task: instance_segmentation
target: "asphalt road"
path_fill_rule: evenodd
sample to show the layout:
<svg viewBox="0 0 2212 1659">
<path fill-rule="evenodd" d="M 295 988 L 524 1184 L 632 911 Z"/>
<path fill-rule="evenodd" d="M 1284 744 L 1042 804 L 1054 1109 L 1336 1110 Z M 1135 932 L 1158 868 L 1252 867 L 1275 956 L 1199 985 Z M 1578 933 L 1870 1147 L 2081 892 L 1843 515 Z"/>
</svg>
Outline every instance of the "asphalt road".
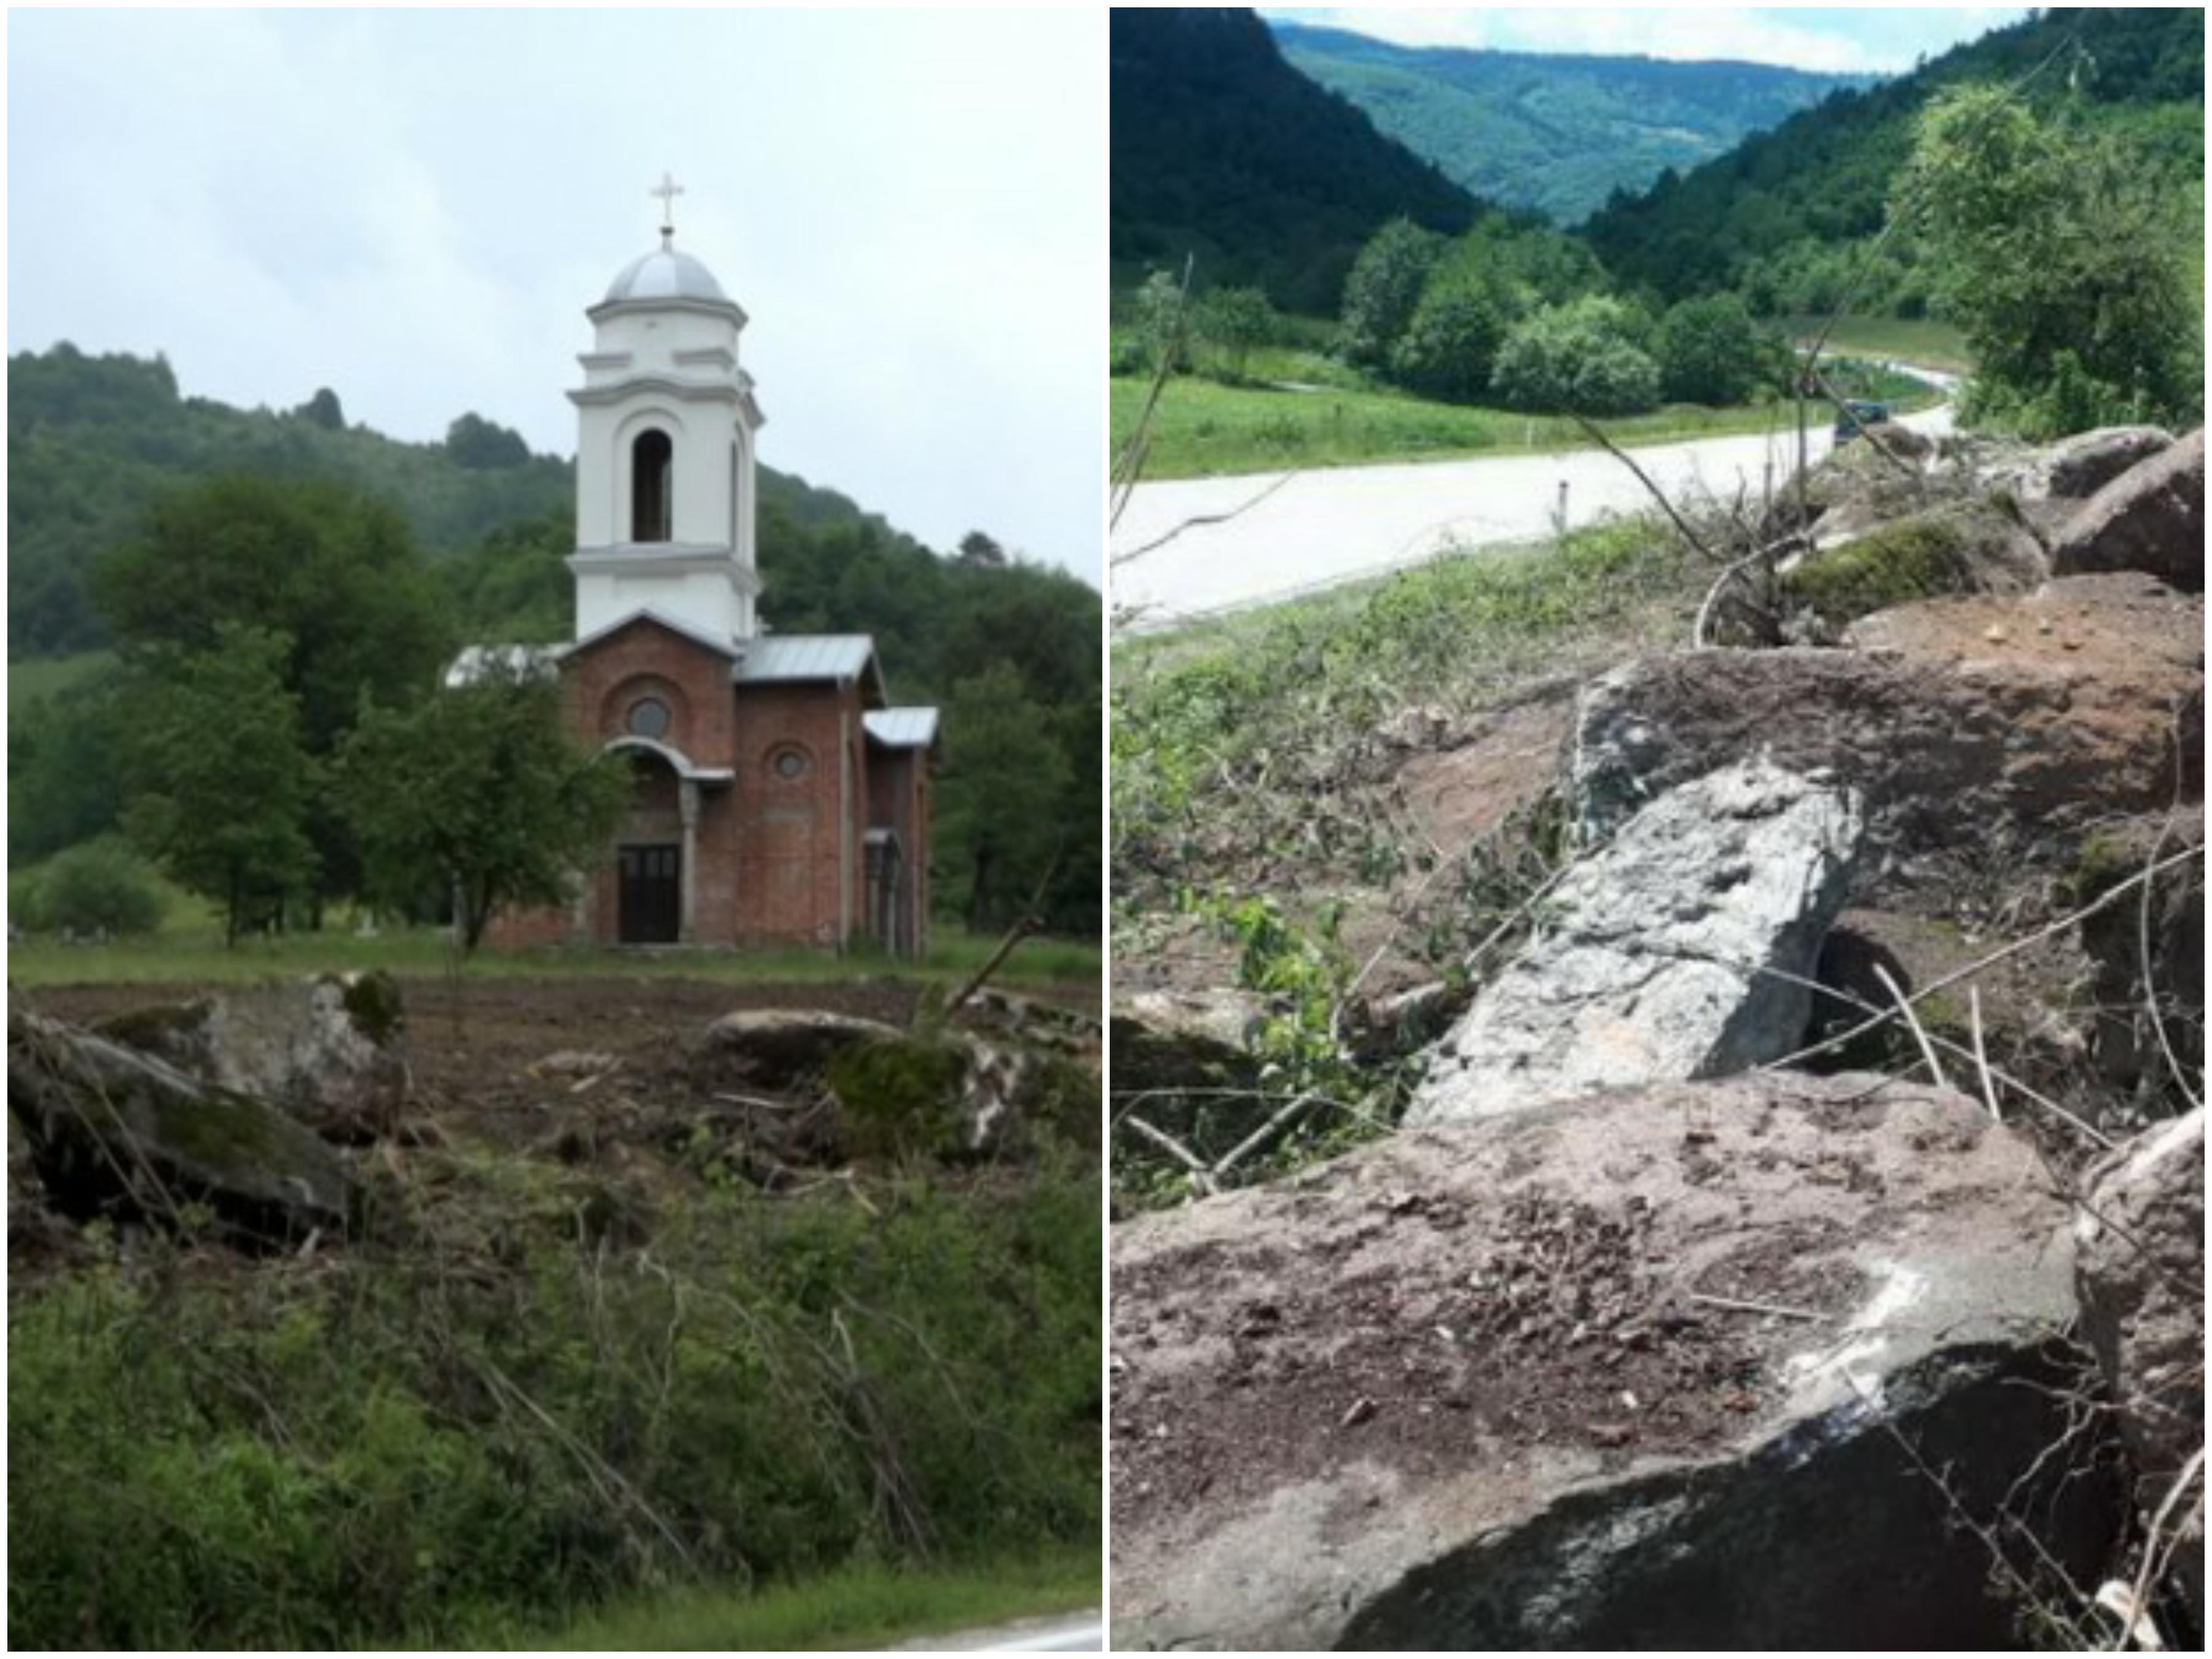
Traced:
<svg viewBox="0 0 2212 1659">
<path fill-rule="evenodd" d="M 1007 1626 L 902 1644 L 901 1650 L 1045 1652 L 1097 1651 L 1103 1650 L 1103 1626 L 1099 1611 L 1052 1619 L 1030 1620 Z"/>
<path fill-rule="evenodd" d="M 1644 487 L 1619 461 L 1595 448 L 1558 453 L 1322 470 L 1139 484 L 1112 535 L 1111 599 L 1121 624 L 1147 629 L 1295 595 L 1421 562 L 1439 552 L 1530 542 L 1552 532 L 1563 503 L 1567 528 L 1582 528 L 1607 514 L 1641 511 L 1650 504 Z M 1670 497 L 1701 488 L 1724 497 L 1744 487 L 1756 499 L 1771 467 L 1778 485 L 1795 469 L 1795 432 L 1679 441 L 1628 452 Z M 1946 404 L 1905 418 L 1904 424 L 1932 435 L 1950 430 L 1952 409 Z M 1812 459 L 1832 447 L 1831 423 L 1824 421 L 1808 434 Z M 1146 551 L 1180 525 L 1218 515 L 1223 521 L 1194 526 Z M 1915 367 L 1908 371 L 1948 387 L 1952 378 Z"/>
</svg>

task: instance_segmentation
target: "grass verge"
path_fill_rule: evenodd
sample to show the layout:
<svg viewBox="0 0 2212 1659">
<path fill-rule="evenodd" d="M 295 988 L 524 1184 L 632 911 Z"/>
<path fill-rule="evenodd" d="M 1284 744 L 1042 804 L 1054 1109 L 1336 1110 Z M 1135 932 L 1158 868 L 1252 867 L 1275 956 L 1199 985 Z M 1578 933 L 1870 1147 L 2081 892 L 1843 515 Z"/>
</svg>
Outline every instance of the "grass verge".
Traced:
<svg viewBox="0 0 2212 1659">
<path fill-rule="evenodd" d="M 1308 468 L 1559 452 L 1589 447 L 1588 439 L 1571 418 L 1429 401 L 1389 388 L 1332 384 L 1310 392 L 1226 384 L 1182 375 L 1167 387 L 1154 414 L 1144 476 L 1152 481 Z M 1720 409 L 1684 404 L 1603 422 L 1608 435 L 1623 447 L 1761 432 L 1788 423 L 1787 408 L 1772 403 Z M 1847 394 L 1886 398 L 1902 413 L 1931 404 L 1939 396 L 1919 383 L 1896 377 L 1863 376 L 1866 385 L 1850 384 L 1839 370 L 1837 382 Z M 1112 434 L 1117 454 L 1138 421 L 1150 387 L 1142 377 L 1116 376 L 1110 380 Z"/>
<path fill-rule="evenodd" d="M 884 1647 L 899 1642 L 1083 1610 L 1100 1604 L 1103 1572 L 1098 1550 L 1085 1547 L 965 1566 L 902 1569 L 878 1564 L 855 1565 L 811 1580 L 755 1591 L 696 1589 L 612 1607 L 561 1629 L 517 1633 L 514 1645 L 562 1650 L 746 1651 L 847 1650 Z"/>
<path fill-rule="evenodd" d="M 21 939 L 9 950 L 9 981 L 22 986 L 98 983 L 236 983 L 275 977 L 381 969 L 405 977 L 453 972 L 456 958 L 443 929 L 415 927 L 363 938 L 340 926 L 223 946 L 219 929 L 186 902 L 157 935 L 96 945 L 67 944 L 48 937 Z M 869 949 L 838 956 L 822 951 L 778 948 L 750 951 L 571 949 L 503 951 L 483 948 L 459 965 L 465 977 L 672 976 L 729 982 L 833 981 L 878 975 L 958 982 L 979 968 L 998 941 L 989 936 L 941 933 L 925 958 L 911 963 Z M 1101 973 L 1103 948 L 1095 941 L 1040 939 L 1024 941 L 994 979 L 1015 986 L 1096 983 Z"/>
<path fill-rule="evenodd" d="M 1827 335 L 1829 349 L 1841 355 L 1903 361 L 1950 373 L 1965 374 L 1972 369 L 1972 359 L 1962 334 L 1952 325 L 1932 319 L 1850 317 L 1839 319 Z M 1791 341 L 1805 344 L 1818 336 L 1829 319 L 1815 316 L 1791 316 L 1779 320 Z"/>
</svg>

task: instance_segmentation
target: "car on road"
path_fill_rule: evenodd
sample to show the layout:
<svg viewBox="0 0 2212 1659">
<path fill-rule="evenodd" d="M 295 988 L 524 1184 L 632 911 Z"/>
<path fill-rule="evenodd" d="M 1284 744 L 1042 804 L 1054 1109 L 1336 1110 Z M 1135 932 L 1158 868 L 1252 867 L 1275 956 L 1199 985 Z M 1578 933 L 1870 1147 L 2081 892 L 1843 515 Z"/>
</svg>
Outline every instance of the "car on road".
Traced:
<svg viewBox="0 0 2212 1659">
<path fill-rule="evenodd" d="M 1885 403 L 1865 400 L 1850 400 L 1844 404 L 1836 421 L 1833 434 L 1834 442 L 1839 446 L 1862 434 L 1865 427 L 1889 420 L 1893 416 L 1890 406 Z"/>
</svg>

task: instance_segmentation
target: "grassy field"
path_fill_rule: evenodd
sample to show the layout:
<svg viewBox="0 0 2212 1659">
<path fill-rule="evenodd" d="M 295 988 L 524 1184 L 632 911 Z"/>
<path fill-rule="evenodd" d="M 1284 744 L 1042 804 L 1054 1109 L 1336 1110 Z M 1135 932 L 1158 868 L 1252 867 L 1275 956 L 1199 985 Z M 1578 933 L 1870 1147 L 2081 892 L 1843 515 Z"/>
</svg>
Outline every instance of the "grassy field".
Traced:
<svg viewBox="0 0 2212 1659">
<path fill-rule="evenodd" d="M 1854 318 L 1841 319 L 1828 336 L 1830 348 L 1838 354 L 1905 361 L 1940 370 L 1964 374 L 1973 367 L 1962 335 L 1952 325 L 1930 319 Z M 1781 320 L 1791 340 L 1806 343 L 1817 336 L 1826 319 L 1816 317 L 1790 317 Z"/>
<path fill-rule="evenodd" d="M 65 657 L 10 660 L 8 665 L 8 696 L 11 710 L 43 697 L 50 696 L 96 675 L 113 661 L 113 653 L 102 650 L 75 653 Z"/>
<path fill-rule="evenodd" d="M 843 956 L 796 948 L 749 951 L 576 949 L 503 951 L 486 948 L 459 961 L 443 929 L 396 929 L 365 938 L 343 927 L 241 942 L 226 950 L 216 924 L 188 909 L 183 916 L 149 938 L 86 945 L 35 937 L 18 940 L 9 948 L 9 980 L 20 986 L 95 983 L 225 983 L 318 973 L 381 969 L 407 977 L 459 971 L 471 977 L 665 976 L 743 982 L 832 981 L 866 975 L 898 975 L 957 984 L 979 968 L 998 941 L 941 929 L 925 960 L 907 963 L 875 951 L 854 951 Z M 1019 945 L 994 980 L 1006 985 L 1096 983 L 1101 973 L 1102 949 L 1096 942 L 1034 938 Z"/>
<path fill-rule="evenodd" d="M 928 1636 L 991 1626 L 1025 1619 L 1078 1612 L 1100 1604 L 1103 1569 L 1097 1552 L 1066 1552 L 981 1568 L 900 1571 L 881 1566 L 855 1566 L 811 1581 L 753 1592 L 691 1592 L 611 1608 L 580 1623 L 550 1632 L 516 1632 L 514 1645 L 566 1650 L 747 1651 L 871 1649 Z"/>
<path fill-rule="evenodd" d="M 1587 437 L 1573 419 L 1427 401 L 1395 391 L 1339 385 L 1304 392 L 1260 386 L 1232 386 L 1186 375 L 1168 386 L 1156 411 L 1144 477 L 1158 480 L 1345 465 L 1562 451 L 1589 447 Z M 1779 404 L 1717 409 L 1684 404 L 1600 422 L 1614 441 L 1632 445 L 1764 431 L 1786 422 L 1789 411 Z M 1140 416 L 1150 386 L 1140 377 L 1116 376 L 1111 380 L 1111 429 L 1117 454 Z M 1934 396 L 1924 392 L 1896 399 L 1903 409 L 1924 406 Z"/>
</svg>

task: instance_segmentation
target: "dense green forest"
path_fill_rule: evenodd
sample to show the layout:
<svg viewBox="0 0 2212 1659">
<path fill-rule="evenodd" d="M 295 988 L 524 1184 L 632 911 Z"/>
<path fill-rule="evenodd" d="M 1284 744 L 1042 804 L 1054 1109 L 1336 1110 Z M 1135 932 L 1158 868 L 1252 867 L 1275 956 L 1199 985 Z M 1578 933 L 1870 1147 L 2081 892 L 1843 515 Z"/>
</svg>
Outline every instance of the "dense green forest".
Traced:
<svg viewBox="0 0 2212 1659">
<path fill-rule="evenodd" d="M 1823 74 L 1767 64 L 1406 46 L 1338 29 L 1277 21 L 1270 25 L 1287 61 L 1322 86 L 1353 101 L 1386 134 L 1429 160 L 1479 198 L 1537 210 L 1558 224 L 1578 223 L 1618 191 L 1640 191 L 1667 168 L 1692 168 L 1841 88 L 1867 87 L 1876 76 Z"/>
<path fill-rule="evenodd" d="M 326 534 L 312 551 L 345 580 L 350 548 L 429 586 L 439 652 L 473 641 L 556 641 L 571 634 L 572 465 L 529 451 L 520 436 L 471 414 L 459 418 L 443 444 L 404 444 L 346 421 L 327 390 L 291 411 L 243 410 L 180 393 L 167 362 L 125 356 L 91 356 L 64 345 L 9 360 L 9 650 L 11 664 L 158 637 L 125 592 L 97 578 L 103 564 L 127 568 L 167 509 L 224 480 L 255 477 L 299 492 L 325 529 L 358 521 L 372 527 L 354 538 Z M 1056 929 L 1096 931 L 1098 858 L 1099 595 L 1066 572 L 1010 559 L 980 532 L 943 556 L 839 495 L 763 468 L 759 538 L 763 617 L 778 632 L 872 631 L 896 701 L 946 705 L 946 754 L 940 787 L 938 890 L 946 907 L 981 927 L 999 923 L 1057 860 L 1047 905 Z M 112 665 L 9 712 L 10 863 L 38 859 L 114 827 L 126 803 L 118 690 L 131 652 Z M 247 620 L 298 635 L 287 618 L 258 615 Z M 355 692 L 342 687 L 329 695 L 350 710 Z"/>
<path fill-rule="evenodd" d="M 1919 114 L 1939 90 L 1962 83 L 2021 81 L 2035 106 L 2126 145 L 2146 181 L 2169 192 L 2180 234 L 2202 239 L 2203 13 L 2199 8 L 2054 9 L 1952 50 L 1908 75 L 1862 92 L 1843 92 L 1685 174 L 1667 172 L 1643 195 L 1618 194 L 1586 226 L 1592 246 L 1619 279 L 1668 299 L 1729 289 L 1765 315 L 1825 312 L 1844 300 L 1862 247 L 1886 224 Z M 1854 310 L 1917 317 L 1929 309 L 1936 289 L 1921 243 L 1911 234 L 1897 237 Z"/>
<path fill-rule="evenodd" d="M 1115 9 L 1111 19 L 1111 258 L 1116 287 L 1139 281 L 1152 265 L 1180 265 L 1193 254 L 1202 286 L 1260 286 L 1279 307 L 1305 313 L 1333 312 L 1342 280 L 1363 243 L 1383 222 L 1401 215 L 1439 232 L 1463 230 L 1475 215 L 1475 202 L 1430 164 L 1377 132 L 1361 112 L 1291 68 L 1256 14 L 1228 9 Z"/>
</svg>

